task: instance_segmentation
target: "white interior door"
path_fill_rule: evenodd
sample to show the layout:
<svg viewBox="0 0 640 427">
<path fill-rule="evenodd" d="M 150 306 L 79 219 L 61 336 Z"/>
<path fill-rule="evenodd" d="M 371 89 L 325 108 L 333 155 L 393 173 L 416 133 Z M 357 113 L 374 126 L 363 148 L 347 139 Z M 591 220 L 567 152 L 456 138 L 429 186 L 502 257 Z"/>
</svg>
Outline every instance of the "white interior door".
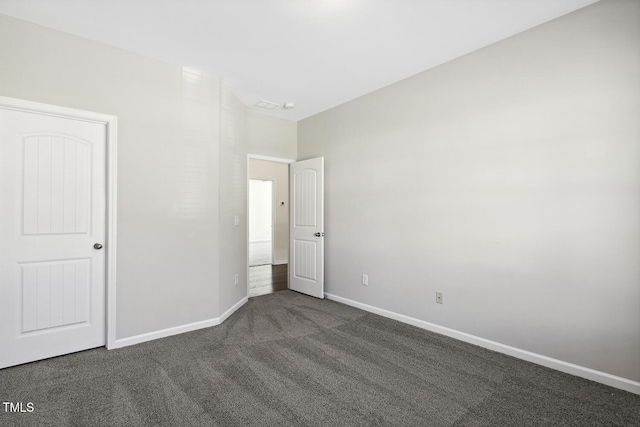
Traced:
<svg viewBox="0 0 640 427">
<path fill-rule="evenodd" d="M 105 243 L 106 153 L 106 124 L 0 108 L 0 368 L 105 345 L 105 250 L 99 246 Z"/>
<path fill-rule="evenodd" d="M 290 247 L 289 288 L 293 290 L 319 298 L 324 298 L 324 159 L 320 157 L 290 164 L 290 204 L 291 208 L 290 221 Z"/>
</svg>

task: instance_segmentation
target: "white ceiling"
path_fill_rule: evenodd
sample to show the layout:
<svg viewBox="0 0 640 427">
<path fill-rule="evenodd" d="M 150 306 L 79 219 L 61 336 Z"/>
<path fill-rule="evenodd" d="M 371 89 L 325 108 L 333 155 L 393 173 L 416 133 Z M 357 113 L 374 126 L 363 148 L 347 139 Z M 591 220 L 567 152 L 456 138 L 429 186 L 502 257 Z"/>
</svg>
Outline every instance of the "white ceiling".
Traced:
<svg viewBox="0 0 640 427">
<path fill-rule="evenodd" d="M 0 0 L 0 13 L 15 17 L 164 61 L 196 69 L 221 77 L 250 109 L 259 99 L 278 103 L 295 102 L 295 109 L 259 110 L 269 114 L 293 120 L 300 120 L 418 73 L 593 3 L 598 0 Z"/>
</svg>

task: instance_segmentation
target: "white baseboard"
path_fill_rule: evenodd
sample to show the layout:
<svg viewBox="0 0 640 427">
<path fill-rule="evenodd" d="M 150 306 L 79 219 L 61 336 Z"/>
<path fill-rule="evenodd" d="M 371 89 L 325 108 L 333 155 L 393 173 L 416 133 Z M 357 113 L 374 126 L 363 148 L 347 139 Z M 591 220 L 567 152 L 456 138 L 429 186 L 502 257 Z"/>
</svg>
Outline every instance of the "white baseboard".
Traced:
<svg viewBox="0 0 640 427">
<path fill-rule="evenodd" d="M 325 293 L 326 298 L 335 301 L 408 324 L 443 335 L 524 360 L 553 369 L 640 395 L 640 382 L 631 380 L 556 359 L 510 346 L 459 331 L 414 318 L 331 294 Z"/>
<path fill-rule="evenodd" d="M 165 329 L 116 340 L 113 346 L 106 347 L 110 350 L 133 345 L 157 339 L 201 329 L 219 325 L 227 319 L 232 314 L 248 301 L 248 297 L 244 297 L 228 310 L 219 317 Z"/>
<path fill-rule="evenodd" d="M 279 265 L 288 264 L 288 259 L 284 259 L 282 260 L 277 260 L 272 264 L 275 265 Z"/>
<path fill-rule="evenodd" d="M 245 296 L 239 301 L 230 308 L 218 318 L 219 320 L 219 324 L 223 323 L 225 320 L 241 307 L 246 303 L 248 302 L 248 297 Z"/>
</svg>

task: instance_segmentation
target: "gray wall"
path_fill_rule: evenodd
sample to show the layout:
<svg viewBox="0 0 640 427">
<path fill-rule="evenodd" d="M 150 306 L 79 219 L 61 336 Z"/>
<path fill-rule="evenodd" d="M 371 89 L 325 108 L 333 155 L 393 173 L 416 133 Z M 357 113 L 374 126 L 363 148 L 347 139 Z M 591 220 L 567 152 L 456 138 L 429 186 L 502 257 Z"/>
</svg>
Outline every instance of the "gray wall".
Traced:
<svg viewBox="0 0 640 427">
<path fill-rule="evenodd" d="M 326 292 L 550 357 L 637 381 L 640 373 L 640 1 L 614 0 L 601 2 L 298 123 L 298 159 L 325 156 L 326 166 Z M 435 291 L 444 293 L 444 305 L 435 304 Z M 361 286 L 361 273 L 369 274 L 369 287 Z"/>
<path fill-rule="evenodd" d="M 246 286 L 239 285 L 240 293 L 219 288 L 219 280 L 228 281 L 227 271 L 219 269 L 219 246 L 226 249 L 235 232 L 241 236 L 238 246 L 245 247 L 245 233 L 241 230 L 229 231 L 229 211 L 238 212 L 243 220 L 245 207 L 242 186 L 246 177 L 246 143 L 240 136 L 232 145 L 226 133 L 224 149 L 220 150 L 220 131 L 230 127 L 220 125 L 220 102 L 233 103 L 225 90 L 222 98 L 218 78 L 184 72 L 181 68 L 18 20 L 0 15 L 0 95 L 116 115 L 119 121 L 118 192 L 117 339 L 124 338 L 217 317 L 230 306 L 230 300 L 246 291 Z M 240 274 L 245 271 L 246 253 L 235 251 L 224 254 L 225 265 L 243 264 Z M 234 105 L 232 114 L 225 110 L 221 117 L 236 114 L 238 123 L 230 126 L 242 132 L 244 109 Z M 242 156 L 240 166 L 233 161 Z M 225 205 L 219 207 L 219 195 Z"/>
<path fill-rule="evenodd" d="M 260 155 L 285 159 L 295 160 L 297 155 L 297 122 L 275 117 L 250 109 L 247 112 L 247 139 L 248 137 L 247 149 L 250 154 L 260 154 Z"/>
<path fill-rule="evenodd" d="M 220 223 L 220 238 L 219 242 L 220 264 L 220 314 L 223 314 L 241 299 L 247 296 L 247 151 L 247 129 L 246 108 L 227 86 L 222 86 L 220 162 L 219 169 L 220 191 L 220 203 L 219 207 Z M 235 216 L 239 216 L 239 225 L 235 225 Z M 238 285 L 235 284 L 235 273 L 239 276 Z"/>
</svg>

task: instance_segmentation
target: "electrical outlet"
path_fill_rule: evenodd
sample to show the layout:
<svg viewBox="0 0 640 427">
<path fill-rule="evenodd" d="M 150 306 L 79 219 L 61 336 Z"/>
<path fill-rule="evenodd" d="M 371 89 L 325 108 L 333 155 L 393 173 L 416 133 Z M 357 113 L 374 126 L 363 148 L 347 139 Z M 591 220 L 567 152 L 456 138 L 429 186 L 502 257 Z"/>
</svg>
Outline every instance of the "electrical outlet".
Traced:
<svg viewBox="0 0 640 427">
<path fill-rule="evenodd" d="M 443 304 L 443 296 L 441 292 L 436 292 L 436 303 L 441 304 Z"/>
<path fill-rule="evenodd" d="M 362 285 L 368 286 L 368 275 L 366 274 L 362 274 Z"/>
<path fill-rule="evenodd" d="M 236 272 L 234 280 L 235 283 L 233 283 L 237 286 L 239 282 L 239 276 Z"/>
</svg>

